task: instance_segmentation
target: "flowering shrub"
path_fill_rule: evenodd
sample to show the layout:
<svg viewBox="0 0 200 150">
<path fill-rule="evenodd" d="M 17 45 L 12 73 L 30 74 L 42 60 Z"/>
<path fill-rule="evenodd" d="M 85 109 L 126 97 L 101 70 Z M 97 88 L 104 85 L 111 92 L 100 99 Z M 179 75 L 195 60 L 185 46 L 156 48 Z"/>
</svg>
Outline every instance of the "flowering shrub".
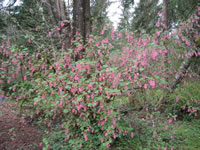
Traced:
<svg viewBox="0 0 200 150">
<path fill-rule="evenodd" d="M 98 37 L 90 35 L 86 44 L 83 44 L 81 37 L 77 35 L 73 41 L 72 39 L 70 45 L 66 45 L 64 34 L 72 35 L 65 30 L 63 23 L 47 34 L 46 38 L 50 40 L 55 39 L 53 42 L 47 42 L 48 45 L 43 45 L 38 49 L 33 52 L 27 52 L 26 47 L 22 48 L 12 47 L 9 40 L 2 44 L 0 50 L 2 66 L 1 67 L 1 73 L 0 86 L 3 87 L 3 84 L 11 84 L 10 89 L 19 94 L 13 93 L 17 101 L 22 104 L 25 102 L 30 103 L 36 108 L 36 115 L 42 112 L 45 117 L 42 121 L 49 126 L 58 121 L 65 133 L 65 139 L 69 144 L 71 148 L 76 149 L 88 148 L 93 149 L 110 147 L 116 139 L 127 135 L 133 138 L 133 127 L 125 127 L 120 124 L 120 120 L 124 119 L 120 113 L 119 109 L 114 107 L 112 103 L 117 98 L 124 96 L 130 96 L 136 94 L 138 90 L 155 89 L 163 89 L 167 88 L 166 81 L 170 73 L 173 74 L 172 69 L 169 73 L 165 65 L 166 54 L 170 51 L 159 41 L 164 41 L 169 38 L 169 34 L 165 32 L 162 36 L 158 31 L 153 37 L 146 35 L 138 38 L 132 33 L 117 33 L 109 26 L 105 26 Z M 184 35 L 180 35 L 182 40 L 191 48 L 191 44 L 188 40 L 183 40 Z M 28 43 L 33 44 L 33 39 L 28 39 Z M 177 38 L 176 42 L 181 42 Z"/>
</svg>

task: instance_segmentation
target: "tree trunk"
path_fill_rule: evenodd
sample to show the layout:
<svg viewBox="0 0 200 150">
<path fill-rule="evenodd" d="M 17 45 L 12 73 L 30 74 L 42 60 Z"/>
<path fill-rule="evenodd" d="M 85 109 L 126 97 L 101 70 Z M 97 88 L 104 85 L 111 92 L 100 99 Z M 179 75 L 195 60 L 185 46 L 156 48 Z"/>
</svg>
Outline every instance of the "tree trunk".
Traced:
<svg viewBox="0 0 200 150">
<path fill-rule="evenodd" d="M 56 10 L 59 22 L 60 20 L 61 22 L 61 13 L 60 4 L 60 0 L 56 0 Z"/>
<path fill-rule="evenodd" d="M 169 21 L 168 16 L 168 0 L 163 0 L 164 10 L 163 20 L 165 28 L 165 30 L 168 30 L 169 27 L 168 26 Z"/>
<path fill-rule="evenodd" d="M 85 33 L 84 38 L 88 38 L 89 34 L 90 34 L 90 30 L 91 26 L 90 25 L 90 16 L 91 18 L 90 13 L 90 0 L 85 0 L 84 5 L 84 25 L 85 23 L 84 28 L 85 28 L 84 31 L 85 29 L 84 35 Z"/>
<path fill-rule="evenodd" d="M 84 17 L 83 2 L 84 4 L 83 0 L 74 0 L 73 3 L 73 15 L 74 27 L 74 31 L 76 35 L 77 31 L 80 35 L 84 36 Z"/>
<path fill-rule="evenodd" d="M 47 0 L 46 2 L 50 19 L 53 23 L 55 25 L 60 21 L 62 21 L 66 19 L 67 18 L 66 15 L 67 13 L 65 9 L 65 2 L 62 0 L 55 0 L 55 2 L 54 2 L 51 0 Z"/>
<path fill-rule="evenodd" d="M 65 3 L 63 0 L 60 0 L 60 10 L 61 18 L 62 22 L 64 20 L 66 20 L 66 16 Z"/>
<path fill-rule="evenodd" d="M 54 13 L 52 6 L 53 6 L 51 0 L 47 0 L 47 5 L 50 17 L 50 19 L 53 23 L 55 26 L 57 24 L 57 20 Z"/>
<path fill-rule="evenodd" d="M 62 21 L 66 19 L 65 12 L 64 7 L 65 9 L 65 4 L 63 0 L 56 0 L 56 10 L 59 21 Z"/>
<path fill-rule="evenodd" d="M 177 86 L 181 81 L 184 77 L 185 74 L 187 70 L 190 66 L 192 62 L 193 58 L 197 57 L 196 56 L 194 52 L 193 55 L 190 56 L 185 59 L 179 68 L 179 72 L 175 75 L 175 77 L 173 81 L 169 86 L 170 92 L 173 92 L 176 88 Z"/>
<path fill-rule="evenodd" d="M 73 13 L 74 29 L 74 34 L 78 33 L 77 32 L 82 36 L 84 42 L 85 40 L 88 36 L 90 32 L 90 0 L 74 0 L 73 3 Z"/>
<path fill-rule="evenodd" d="M 186 60 L 184 60 L 179 68 L 179 70 L 176 74 L 174 79 L 171 84 L 168 85 L 168 89 L 169 90 L 165 91 L 165 95 L 162 100 L 160 106 L 157 108 L 162 109 L 162 106 L 166 103 L 167 99 L 167 95 L 170 93 L 173 93 L 177 86 L 182 80 L 184 77 L 186 72 L 190 66 L 194 58 L 196 58 L 200 56 L 196 56 L 196 52 L 195 52 L 191 55 L 187 55 L 190 56 L 184 59 Z"/>
<path fill-rule="evenodd" d="M 164 27 L 164 31 L 167 31 L 169 27 L 168 22 L 169 24 L 168 11 L 168 0 L 163 0 L 164 9 L 163 12 L 164 13 L 163 17 Z M 164 44 L 165 48 L 166 48 L 167 52 L 165 55 L 165 61 L 164 59 L 166 73 L 167 77 L 166 75 L 166 80 L 168 83 L 168 76 L 167 78 L 168 74 L 169 67 L 168 60 L 168 54 L 169 54 L 168 50 L 169 52 L 168 45 Z"/>
</svg>

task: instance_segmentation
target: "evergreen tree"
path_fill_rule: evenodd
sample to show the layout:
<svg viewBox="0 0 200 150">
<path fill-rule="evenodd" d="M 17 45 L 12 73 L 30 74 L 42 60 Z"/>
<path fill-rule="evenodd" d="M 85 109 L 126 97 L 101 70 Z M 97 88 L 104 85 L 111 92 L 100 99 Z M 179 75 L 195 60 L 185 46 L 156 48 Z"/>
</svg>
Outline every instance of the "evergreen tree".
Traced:
<svg viewBox="0 0 200 150">
<path fill-rule="evenodd" d="M 135 10 L 133 13 L 133 17 L 131 26 L 132 28 L 132 30 L 140 32 L 143 30 L 143 31 L 148 32 L 148 33 L 153 31 L 155 27 L 155 25 L 159 17 L 158 14 L 159 11 L 164 11 L 163 21 L 166 23 L 164 18 L 165 14 L 165 10 L 163 8 L 163 10 L 161 9 L 165 6 L 163 2 L 167 2 L 165 1 L 164 1 L 161 3 L 159 3 L 159 0 L 147 0 L 149 1 L 144 0 L 140 0 L 138 4 L 135 8 Z M 167 3 L 168 7 L 167 14 L 167 23 L 168 29 L 170 29 L 176 27 L 180 21 L 184 21 L 188 19 L 194 12 L 194 10 L 196 10 L 198 2 L 197 0 L 190 0 L 192 1 L 184 0 L 168 0 Z"/>
<path fill-rule="evenodd" d="M 172 26 L 178 25 L 179 20 L 180 21 L 184 21 L 188 19 L 194 12 L 194 10 L 195 12 L 198 5 L 198 0 L 189 0 L 191 1 L 185 0 L 168 0 L 169 2 L 168 6 L 169 8 L 169 15 L 168 17 L 169 21 L 169 25 Z"/>
<path fill-rule="evenodd" d="M 126 30 L 130 29 L 130 19 L 132 18 L 131 14 L 130 9 L 133 8 L 134 4 L 134 0 L 123 0 L 121 1 L 122 9 L 122 15 L 120 19 L 120 22 L 118 26 L 118 30 Z"/>
<path fill-rule="evenodd" d="M 149 1 L 144 0 L 140 0 L 140 1 L 136 7 L 135 6 L 135 10 L 133 14 L 132 24 L 131 24 L 133 32 L 134 31 L 142 32 L 140 31 L 144 30 L 146 32 L 151 32 L 154 28 L 156 24 L 158 17 L 158 11 L 162 10 L 161 9 L 161 6 L 159 4 L 159 0 L 147 0 Z"/>
<path fill-rule="evenodd" d="M 95 26 L 96 24 L 98 32 L 100 30 L 101 30 L 108 19 L 108 12 L 107 10 L 111 3 L 107 0 L 91 0 L 91 16 L 92 21 L 95 21 Z"/>
</svg>

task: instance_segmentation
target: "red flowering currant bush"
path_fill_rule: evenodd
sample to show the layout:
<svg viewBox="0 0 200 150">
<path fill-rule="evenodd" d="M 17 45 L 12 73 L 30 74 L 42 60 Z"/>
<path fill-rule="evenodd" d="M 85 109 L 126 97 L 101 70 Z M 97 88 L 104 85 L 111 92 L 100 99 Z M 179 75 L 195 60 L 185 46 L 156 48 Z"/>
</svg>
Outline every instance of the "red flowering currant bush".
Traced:
<svg viewBox="0 0 200 150">
<path fill-rule="evenodd" d="M 8 57 L 7 66 L 11 65 L 19 67 L 15 72 L 9 71 L 16 75 L 21 71 L 22 72 L 20 84 L 15 84 L 11 87 L 13 91 L 17 90 L 21 94 L 16 97 L 17 101 L 24 101 L 32 103 L 38 115 L 41 111 L 45 117 L 42 121 L 50 126 L 55 122 L 50 120 L 58 120 L 66 135 L 65 139 L 74 149 L 88 147 L 86 148 L 108 147 L 118 138 L 127 135 L 133 138 L 133 129 L 128 126 L 124 127 L 119 123 L 122 117 L 118 109 L 111 105 L 113 101 L 117 98 L 125 95 L 130 96 L 130 89 L 145 87 L 155 88 L 157 80 L 154 76 L 153 72 L 145 74 L 145 68 L 148 68 L 148 63 L 159 60 L 157 56 L 158 52 L 153 49 L 149 49 L 146 45 L 151 44 L 152 40 L 148 37 L 145 39 L 133 39 L 133 34 L 129 34 L 115 33 L 113 29 L 109 35 L 109 26 L 105 26 L 100 36 L 90 36 L 86 45 L 83 45 L 79 36 L 71 43 L 72 47 L 65 50 L 61 49 L 59 53 L 51 50 L 47 51 L 39 49 L 32 53 L 26 53 L 16 48 L 13 50 L 8 46 L 2 45 L 1 51 L 4 56 Z M 122 50 L 115 49 L 111 41 L 115 38 L 123 45 Z M 55 32 L 48 33 L 47 38 L 63 38 L 56 32 L 61 29 L 56 28 Z M 128 43 L 123 42 L 125 37 Z M 108 33 L 104 38 L 104 32 Z M 79 59 L 76 60 L 77 54 Z M 9 56 L 5 55 L 9 52 Z"/>
<path fill-rule="evenodd" d="M 70 149 L 102 149 L 109 148 L 116 140 L 125 136 L 133 138 L 134 133 L 134 129 L 126 123 L 126 119 L 120 111 L 119 107 L 115 107 L 113 104 L 116 100 L 126 96 L 128 97 L 136 95 L 139 92 L 146 95 L 150 91 L 160 89 L 162 90 L 167 88 L 166 81 L 170 75 L 174 74 L 172 65 L 167 67 L 166 62 L 166 54 L 173 55 L 177 54 L 175 50 L 169 53 L 169 49 L 163 44 L 169 37 L 169 33 L 163 33 L 157 32 L 154 36 L 145 35 L 141 37 L 136 37 L 133 33 L 123 32 L 118 33 L 107 24 L 98 36 L 90 35 L 86 42 L 83 42 L 80 36 L 76 35 L 74 39 L 67 42 L 65 35 L 72 36 L 72 34 L 65 29 L 65 22 L 45 35 L 41 34 L 38 38 L 34 38 L 28 39 L 28 43 L 35 46 L 34 52 L 27 51 L 26 46 L 18 48 L 17 46 L 11 45 L 8 40 L 2 44 L 0 49 L 2 66 L 1 67 L 3 71 L 0 82 L 12 83 L 9 88 L 13 90 L 13 95 L 19 103 L 28 103 L 34 106 L 36 114 L 41 114 L 41 121 L 49 126 L 56 124 L 60 125 L 62 138 L 66 143 Z M 46 147 L 55 145 L 46 139 L 44 141 Z M 143 103 L 143 108 L 150 98 L 146 97 Z M 181 43 L 179 38 L 175 37 L 176 41 Z M 173 60 L 167 59 L 169 65 Z M 184 40 L 189 47 L 188 41 Z M 185 37 L 180 34 L 182 39 Z"/>
</svg>

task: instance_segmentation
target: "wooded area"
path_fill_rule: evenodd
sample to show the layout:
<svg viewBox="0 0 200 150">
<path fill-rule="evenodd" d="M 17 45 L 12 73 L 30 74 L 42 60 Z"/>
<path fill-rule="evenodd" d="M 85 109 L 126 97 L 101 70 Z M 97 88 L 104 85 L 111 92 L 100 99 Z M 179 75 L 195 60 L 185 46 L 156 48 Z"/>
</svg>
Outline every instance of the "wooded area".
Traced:
<svg viewBox="0 0 200 150">
<path fill-rule="evenodd" d="M 0 0 L 0 125 L 0 149 L 7 150 L 15 149 L 48 150 L 102 150 L 106 149 L 117 150 L 149 150 L 154 149 L 189 150 L 200 149 L 199 139 L 200 135 L 200 66 L 200 0 L 194 0 L 88 0 Z M 115 3 L 120 3 L 121 16 L 119 23 L 116 27 L 108 16 L 109 11 Z M 30 140 L 24 139 L 22 135 L 28 136 Z"/>
</svg>

